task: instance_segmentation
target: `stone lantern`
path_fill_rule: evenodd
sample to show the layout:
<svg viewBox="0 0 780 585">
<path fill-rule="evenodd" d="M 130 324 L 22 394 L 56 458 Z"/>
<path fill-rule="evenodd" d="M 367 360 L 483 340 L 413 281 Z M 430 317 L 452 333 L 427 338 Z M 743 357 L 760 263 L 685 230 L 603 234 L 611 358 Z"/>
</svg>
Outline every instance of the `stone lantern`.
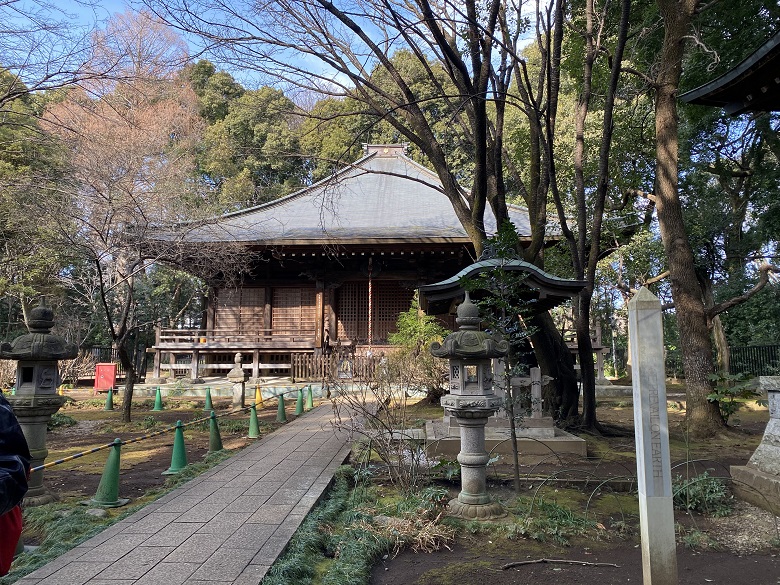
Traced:
<svg viewBox="0 0 780 585">
<path fill-rule="evenodd" d="M 481 320 L 477 306 L 472 303 L 466 291 L 465 300 L 458 307 L 456 320 L 459 330 L 447 336 L 442 344 L 434 343 L 429 347 L 433 356 L 449 359 L 450 393 L 441 398 L 442 406 L 455 417 L 460 428 L 461 444 L 457 459 L 461 466 L 462 489 L 457 498 L 448 503 L 448 511 L 451 515 L 471 519 L 490 519 L 504 516 L 505 512 L 499 502 L 492 502 L 486 491 L 486 466 L 489 460 L 485 447 L 485 427 L 489 417 L 503 406 L 503 398 L 493 393 L 492 359 L 507 355 L 510 346 L 506 340 L 479 330 Z"/>
<path fill-rule="evenodd" d="M 30 450 L 32 467 L 42 465 L 48 453 L 46 446 L 47 425 L 53 414 L 65 403 L 65 398 L 56 394 L 59 383 L 58 360 L 76 358 L 79 348 L 50 333 L 54 324 L 53 311 L 45 305 L 42 298 L 40 305 L 32 310 L 28 320 L 29 332 L 17 338 L 12 342 L 0 344 L 0 359 L 17 360 L 16 385 L 15 395 L 7 396 L 25 436 Z M 43 487 L 43 469 L 31 474 L 25 504 L 34 506 L 52 502 L 57 498 Z"/>
</svg>

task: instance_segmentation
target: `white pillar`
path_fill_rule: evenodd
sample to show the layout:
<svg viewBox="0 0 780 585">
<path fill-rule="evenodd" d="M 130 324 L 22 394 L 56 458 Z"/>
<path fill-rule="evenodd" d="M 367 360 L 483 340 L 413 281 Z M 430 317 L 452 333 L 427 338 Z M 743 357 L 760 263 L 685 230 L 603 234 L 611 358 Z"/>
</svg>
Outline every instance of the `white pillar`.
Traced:
<svg viewBox="0 0 780 585">
<path fill-rule="evenodd" d="M 660 301 L 647 289 L 643 287 L 628 304 L 630 351 L 633 368 L 633 393 L 635 428 L 644 585 L 676 585 L 678 581 L 670 464 L 661 309 Z"/>
</svg>

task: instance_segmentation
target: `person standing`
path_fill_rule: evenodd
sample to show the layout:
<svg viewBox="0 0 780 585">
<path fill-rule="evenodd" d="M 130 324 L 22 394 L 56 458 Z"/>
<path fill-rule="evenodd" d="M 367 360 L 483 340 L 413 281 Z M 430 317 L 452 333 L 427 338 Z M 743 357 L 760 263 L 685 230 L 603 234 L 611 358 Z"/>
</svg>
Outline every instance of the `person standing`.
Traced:
<svg viewBox="0 0 780 585">
<path fill-rule="evenodd" d="M 20 504 L 28 488 L 28 478 L 30 463 L 30 452 L 21 428 L 9 403 L 0 391 L 0 577 L 9 571 L 22 530 L 22 514 Z"/>
</svg>

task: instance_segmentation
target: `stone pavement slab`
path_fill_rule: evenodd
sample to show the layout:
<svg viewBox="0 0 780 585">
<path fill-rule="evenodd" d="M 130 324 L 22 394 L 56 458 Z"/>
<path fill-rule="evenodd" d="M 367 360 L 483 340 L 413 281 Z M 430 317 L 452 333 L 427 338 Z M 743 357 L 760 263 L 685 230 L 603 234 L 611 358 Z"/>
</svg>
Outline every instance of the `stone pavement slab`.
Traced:
<svg viewBox="0 0 780 585">
<path fill-rule="evenodd" d="M 346 434 L 332 427 L 333 412 L 330 404 L 323 404 L 272 433 L 215 467 L 164 496 L 18 581 L 23 585 L 258 585 L 288 544 L 292 536 L 331 482 L 335 470 L 345 461 L 350 449 Z"/>
</svg>

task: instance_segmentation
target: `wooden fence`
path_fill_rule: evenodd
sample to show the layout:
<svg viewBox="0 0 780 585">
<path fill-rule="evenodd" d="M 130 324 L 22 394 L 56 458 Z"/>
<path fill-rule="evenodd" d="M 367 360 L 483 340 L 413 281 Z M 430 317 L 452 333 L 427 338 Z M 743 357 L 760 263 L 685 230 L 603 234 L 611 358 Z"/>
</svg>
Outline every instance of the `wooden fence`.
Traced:
<svg viewBox="0 0 780 585">
<path fill-rule="evenodd" d="M 332 354 L 328 356 L 321 355 L 317 356 L 310 354 L 291 354 L 292 378 L 296 381 L 320 381 L 328 379 L 335 380 L 366 381 L 372 378 L 380 359 L 375 356 L 338 356 Z"/>
</svg>

